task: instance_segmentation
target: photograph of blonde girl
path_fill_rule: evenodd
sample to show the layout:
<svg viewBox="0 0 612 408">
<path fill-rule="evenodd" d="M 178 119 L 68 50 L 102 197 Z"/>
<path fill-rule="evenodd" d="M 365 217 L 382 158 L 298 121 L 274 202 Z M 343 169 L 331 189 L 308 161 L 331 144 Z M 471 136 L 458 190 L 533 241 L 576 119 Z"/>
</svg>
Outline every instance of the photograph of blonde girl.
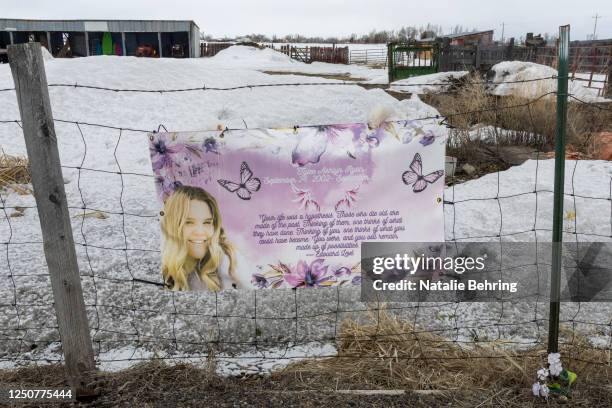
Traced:
<svg viewBox="0 0 612 408">
<path fill-rule="evenodd" d="M 171 290 L 214 291 L 235 288 L 251 288 L 250 275 L 243 260 L 239 257 L 236 250 L 228 239 L 223 228 L 218 204 L 213 196 L 201 188 L 189 186 L 180 186 L 166 199 L 161 222 L 161 228 L 163 237 L 162 252 L 162 272 L 165 283 Z"/>
</svg>

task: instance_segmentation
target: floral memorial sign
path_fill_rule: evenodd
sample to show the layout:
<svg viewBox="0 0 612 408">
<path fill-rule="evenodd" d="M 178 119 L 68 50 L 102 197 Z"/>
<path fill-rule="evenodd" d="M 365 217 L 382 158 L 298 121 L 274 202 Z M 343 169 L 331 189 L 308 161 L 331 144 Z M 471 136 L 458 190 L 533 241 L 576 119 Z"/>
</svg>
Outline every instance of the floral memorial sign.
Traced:
<svg viewBox="0 0 612 408">
<path fill-rule="evenodd" d="M 392 121 L 371 129 L 367 124 L 352 124 L 300 127 L 289 129 L 258 129 L 173 133 L 154 133 L 149 135 L 151 159 L 161 209 L 162 251 L 162 275 L 167 286 L 175 290 L 219 290 L 231 288 L 283 288 L 352 285 L 360 283 L 360 244 L 365 241 L 407 241 L 434 242 L 444 240 L 443 206 L 445 130 L 435 122 L 413 121 Z"/>
</svg>

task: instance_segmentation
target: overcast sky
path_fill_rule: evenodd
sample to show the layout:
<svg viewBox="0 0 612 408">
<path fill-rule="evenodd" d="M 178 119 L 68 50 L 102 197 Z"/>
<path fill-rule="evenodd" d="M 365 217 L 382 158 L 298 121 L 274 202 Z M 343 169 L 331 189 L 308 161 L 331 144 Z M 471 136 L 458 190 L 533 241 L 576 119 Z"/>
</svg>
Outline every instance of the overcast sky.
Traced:
<svg viewBox="0 0 612 408">
<path fill-rule="evenodd" d="M 593 32 L 596 13 L 600 15 L 597 24 L 597 38 L 612 38 L 612 0 L 510 0 L 506 1 L 486 0 L 316 0 L 217 0 L 213 1 L 177 0 L 0 0 L 0 18 L 65 19 L 177 19 L 195 20 L 202 32 L 217 37 L 246 35 L 251 33 L 274 34 L 281 36 L 298 33 L 310 36 L 344 36 L 352 33 L 365 34 L 372 30 L 396 30 L 403 26 L 418 26 L 430 23 L 441 25 L 447 33 L 454 25 L 482 29 L 494 29 L 496 40 L 501 37 L 502 23 L 505 23 L 505 37 L 513 36 L 518 38 L 527 32 L 542 33 L 558 33 L 558 25 L 571 24 L 571 39 L 584 39 Z"/>
</svg>

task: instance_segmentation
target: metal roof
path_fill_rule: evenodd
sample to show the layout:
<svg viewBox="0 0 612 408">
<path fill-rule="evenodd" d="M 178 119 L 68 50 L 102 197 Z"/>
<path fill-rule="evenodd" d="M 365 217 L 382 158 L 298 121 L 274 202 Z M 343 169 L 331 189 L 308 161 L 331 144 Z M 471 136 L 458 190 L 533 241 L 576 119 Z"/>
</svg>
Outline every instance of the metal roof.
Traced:
<svg viewBox="0 0 612 408">
<path fill-rule="evenodd" d="M 456 38 L 480 34 L 492 32 L 491 33 L 495 30 L 483 30 L 481 31 L 465 32 L 453 34 L 445 35 L 439 37 Z"/>
<path fill-rule="evenodd" d="M 66 32 L 75 31 L 80 32 L 87 31 L 91 32 L 96 31 L 121 32 L 179 32 L 190 31 L 192 27 L 199 29 L 196 23 L 190 20 L 99 20 L 95 19 L 71 20 L 43 20 L 21 19 L 0 19 L 0 31 L 57 31 Z"/>
</svg>

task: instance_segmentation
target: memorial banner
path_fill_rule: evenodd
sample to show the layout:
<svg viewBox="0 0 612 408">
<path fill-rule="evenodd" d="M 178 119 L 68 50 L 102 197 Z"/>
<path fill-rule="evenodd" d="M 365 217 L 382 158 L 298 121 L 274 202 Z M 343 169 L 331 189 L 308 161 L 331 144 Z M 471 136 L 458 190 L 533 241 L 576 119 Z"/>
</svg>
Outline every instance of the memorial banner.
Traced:
<svg viewBox="0 0 612 408">
<path fill-rule="evenodd" d="M 154 133 L 149 135 L 151 159 L 160 205 L 162 241 L 162 275 L 167 286 L 175 290 L 219 290 L 231 288 L 292 288 L 360 284 L 360 244 L 365 241 L 406 241 L 437 242 L 444 241 L 443 200 L 446 130 L 435 122 L 411 121 L 385 122 L 373 129 L 366 124 L 358 124 L 299 127 L 288 129 L 258 129 L 173 133 Z"/>
</svg>

